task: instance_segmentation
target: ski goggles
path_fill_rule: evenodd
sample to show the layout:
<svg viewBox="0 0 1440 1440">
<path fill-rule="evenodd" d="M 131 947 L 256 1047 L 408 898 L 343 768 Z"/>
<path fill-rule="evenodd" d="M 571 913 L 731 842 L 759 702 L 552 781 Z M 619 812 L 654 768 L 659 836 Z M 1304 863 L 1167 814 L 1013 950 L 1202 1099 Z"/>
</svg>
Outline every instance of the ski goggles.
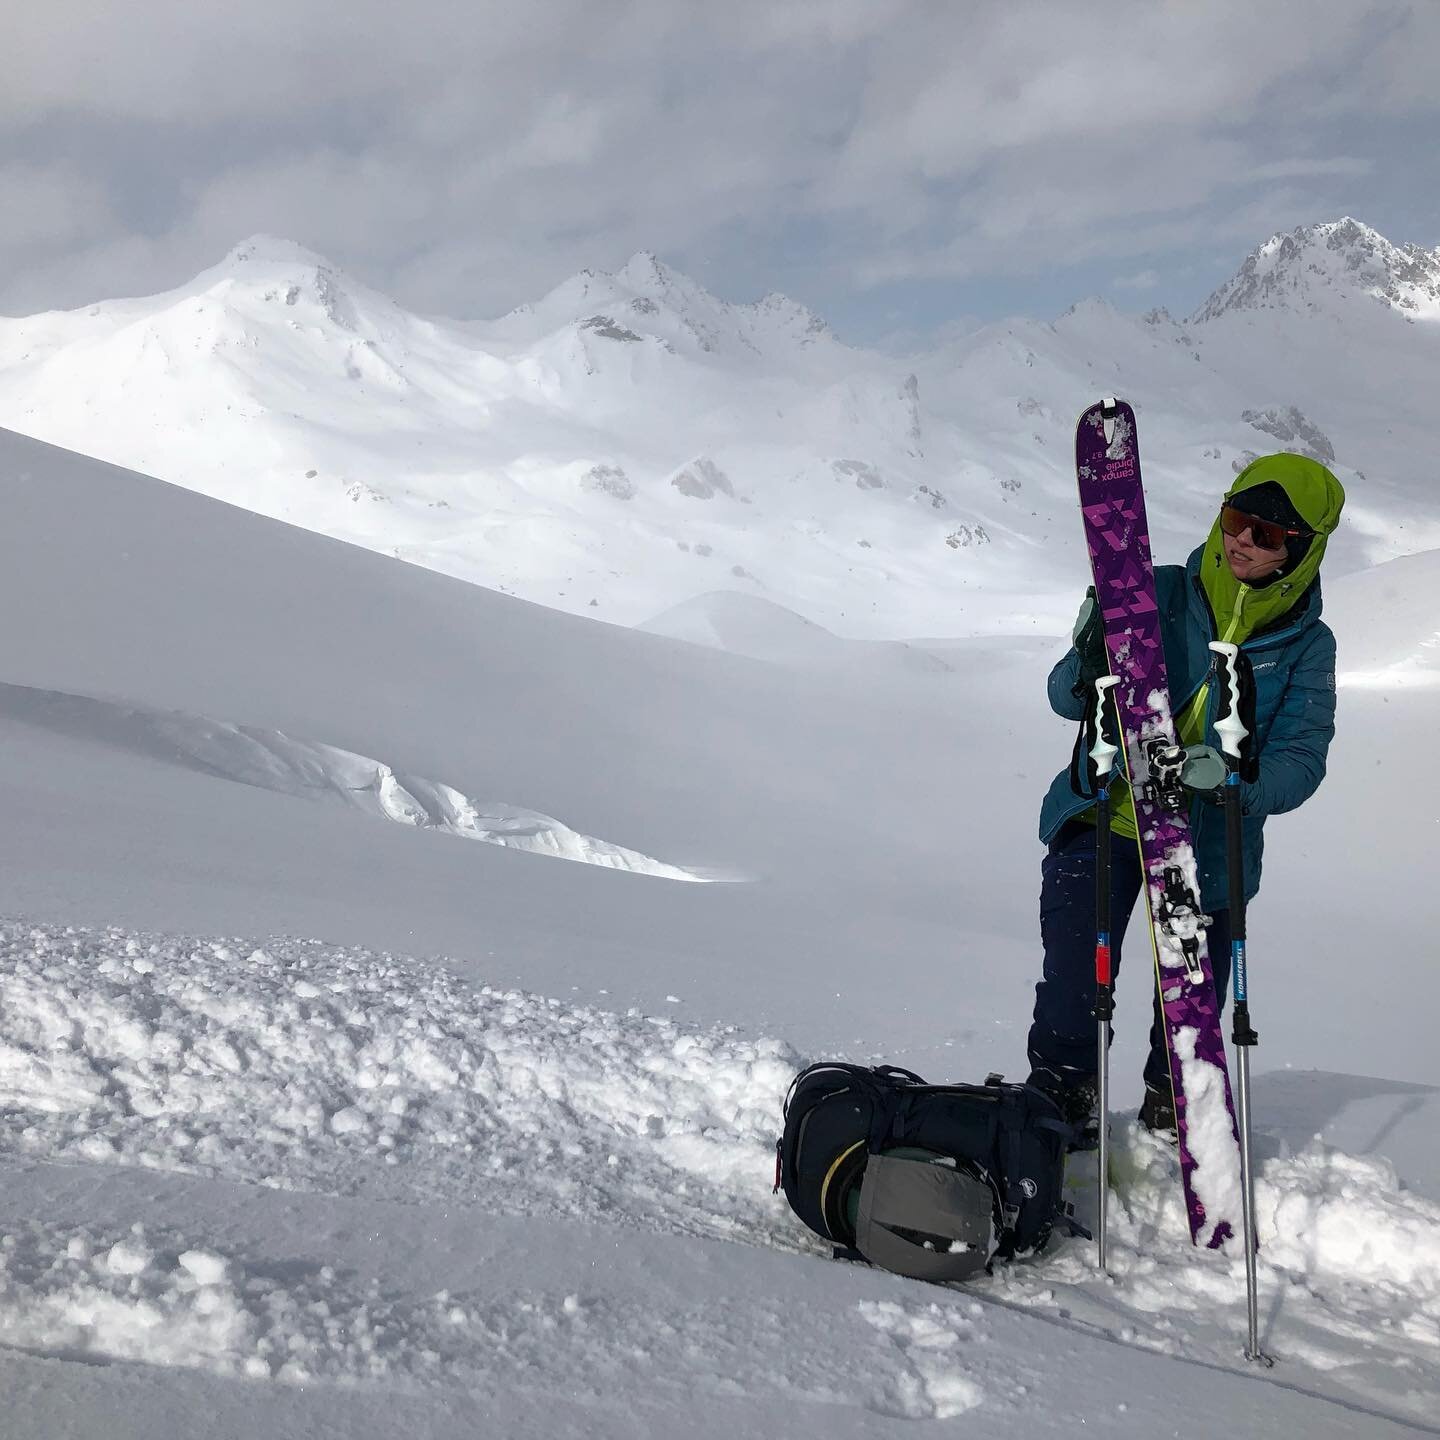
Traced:
<svg viewBox="0 0 1440 1440">
<path fill-rule="evenodd" d="M 1237 539 L 1248 529 L 1256 546 L 1268 550 L 1279 550 L 1285 548 L 1288 539 L 1313 536 L 1315 532 L 1310 530 L 1286 527 L 1278 523 L 1258 518 L 1230 504 L 1224 504 L 1220 512 L 1220 525 L 1223 532 Z"/>
</svg>

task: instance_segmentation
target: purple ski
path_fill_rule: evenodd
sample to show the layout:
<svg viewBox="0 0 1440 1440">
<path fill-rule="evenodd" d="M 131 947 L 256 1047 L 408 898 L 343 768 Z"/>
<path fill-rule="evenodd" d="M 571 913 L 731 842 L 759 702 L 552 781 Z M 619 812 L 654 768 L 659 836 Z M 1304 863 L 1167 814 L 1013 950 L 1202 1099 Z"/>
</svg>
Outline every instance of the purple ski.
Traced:
<svg viewBox="0 0 1440 1440">
<path fill-rule="evenodd" d="M 1220 1016 L 1207 950 L 1197 874 L 1182 788 L 1156 597 L 1134 414 L 1124 401 L 1106 400 L 1084 411 L 1076 430 L 1076 470 L 1088 549 L 1111 670 L 1121 680 L 1114 690 L 1124 740 L 1123 755 L 1135 807 L 1156 976 L 1161 999 L 1179 1135 L 1179 1155 L 1192 1241 L 1214 1249 L 1240 1230 L 1241 1194 L 1239 1149 Z"/>
</svg>

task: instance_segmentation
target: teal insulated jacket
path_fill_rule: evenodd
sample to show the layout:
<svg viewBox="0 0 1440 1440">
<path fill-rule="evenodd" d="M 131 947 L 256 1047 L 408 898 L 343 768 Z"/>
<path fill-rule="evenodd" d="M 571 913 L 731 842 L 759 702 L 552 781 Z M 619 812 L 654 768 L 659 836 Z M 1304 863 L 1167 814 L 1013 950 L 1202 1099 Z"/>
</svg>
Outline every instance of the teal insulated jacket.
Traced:
<svg viewBox="0 0 1440 1440">
<path fill-rule="evenodd" d="M 1243 786 L 1244 880 L 1247 900 L 1258 892 L 1263 852 L 1263 830 L 1266 817 L 1295 809 L 1313 794 L 1325 775 L 1328 748 L 1334 735 L 1336 649 L 1333 634 L 1321 619 L 1321 589 L 1318 577 L 1289 611 L 1242 643 L 1255 674 L 1258 781 Z M 1212 610 L 1199 576 L 1204 545 L 1192 554 L 1186 566 L 1156 567 L 1156 587 L 1173 714 L 1179 716 L 1210 677 L 1213 656 L 1207 645 L 1217 637 Z M 1189 813 L 1200 876 L 1202 905 L 1209 911 L 1229 906 L 1223 808 L 1195 799 Z M 1095 798 L 1073 793 L 1068 766 L 1055 777 L 1043 801 L 1039 827 L 1041 840 L 1048 844 L 1066 821 L 1092 808 Z M 1052 670 L 1048 684 L 1050 704 L 1058 715 L 1079 722 L 1089 700 L 1075 695 L 1080 660 L 1073 647 Z M 1213 727 L 1218 701 L 1215 685 L 1210 686 L 1203 742 L 1220 747 Z"/>
</svg>

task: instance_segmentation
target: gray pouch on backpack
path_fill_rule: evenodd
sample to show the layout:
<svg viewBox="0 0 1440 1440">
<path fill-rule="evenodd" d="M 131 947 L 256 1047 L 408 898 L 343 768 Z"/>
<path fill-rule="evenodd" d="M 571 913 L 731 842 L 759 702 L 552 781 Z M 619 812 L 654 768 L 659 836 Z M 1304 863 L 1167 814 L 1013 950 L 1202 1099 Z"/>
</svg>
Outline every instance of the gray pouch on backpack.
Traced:
<svg viewBox="0 0 1440 1440">
<path fill-rule="evenodd" d="M 974 1176 L 944 1163 L 873 1153 L 868 1157 L 861 1187 L 856 1225 L 856 1249 L 872 1264 L 905 1276 L 930 1281 L 961 1281 L 985 1269 L 994 1250 L 993 1188 Z"/>
</svg>

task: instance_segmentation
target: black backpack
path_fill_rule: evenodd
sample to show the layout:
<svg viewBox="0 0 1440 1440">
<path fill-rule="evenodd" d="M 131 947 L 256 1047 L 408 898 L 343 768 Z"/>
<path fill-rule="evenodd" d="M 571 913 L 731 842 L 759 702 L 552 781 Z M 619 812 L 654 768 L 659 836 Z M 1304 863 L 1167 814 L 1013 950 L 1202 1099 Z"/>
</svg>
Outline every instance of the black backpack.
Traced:
<svg viewBox="0 0 1440 1440">
<path fill-rule="evenodd" d="M 1018 1253 L 1042 1250 L 1058 1220 L 1080 1234 L 1063 1197 L 1065 1157 L 1075 1132 L 1049 1094 L 1028 1085 L 1006 1084 L 995 1074 L 982 1085 L 928 1085 L 917 1074 L 892 1066 L 871 1068 L 835 1063 L 812 1065 L 795 1078 L 784 1103 L 784 1134 L 777 1144 L 776 1190 L 783 1188 L 792 1209 L 811 1230 L 835 1244 L 837 1256 L 865 1260 L 889 1271 L 927 1280 L 962 1280 Z"/>
</svg>

